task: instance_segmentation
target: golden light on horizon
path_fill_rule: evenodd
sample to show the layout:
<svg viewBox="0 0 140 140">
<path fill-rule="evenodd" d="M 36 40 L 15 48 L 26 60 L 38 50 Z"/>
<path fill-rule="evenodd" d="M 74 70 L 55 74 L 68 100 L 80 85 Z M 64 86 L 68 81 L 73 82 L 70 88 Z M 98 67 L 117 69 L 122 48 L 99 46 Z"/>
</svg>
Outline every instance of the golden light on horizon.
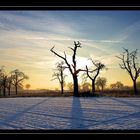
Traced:
<svg viewBox="0 0 140 140">
<path fill-rule="evenodd" d="M 125 12 L 121 11 L 54 11 L 10 11 L 0 11 L 0 66 L 4 65 L 7 72 L 9 75 L 9 72 L 15 69 L 19 69 L 29 76 L 30 79 L 24 82 L 31 84 L 31 89 L 51 89 L 60 88 L 58 80 L 51 81 L 55 66 L 56 63 L 62 60 L 50 52 L 50 50 L 54 45 L 56 51 L 60 54 L 64 56 L 64 51 L 66 52 L 69 63 L 72 64 L 72 50 L 68 47 L 74 47 L 73 41 L 80 41 L 82 48 L 78 48 L 76 58 L 77 64 L 77 68 L 85 69 L 86 65 L 90 67 L 91 63 L 88 59 L 92 57 L 96 60 L 100 60 L 101 62 L 105 64 L 108 69 L 100 73 L 99 77 L 106 77 L 108 86 L 113 83 L 119 81 L 126 85 L 132 86 L 132 82 L 128 74 L 124 71 L 119 68 L 119 60 L 115 56 L 122 53 L 123 49 L 121 48 L 125 47 L 131 50 L 139 48 L 140 40 L 139 41 L 140 33 L 140 12 L 138 11 Z M 67 76 L 66 79 L 66 83 L 73 82 L 72 77 L 68 69 L 64 71 Z M 82 74 L 80 71 L 78 78 L 80 85 L 81 81 L 80 75 Z M 140 52 L 138 52 L 138 60 L 140 60 Z"/>
</svg>

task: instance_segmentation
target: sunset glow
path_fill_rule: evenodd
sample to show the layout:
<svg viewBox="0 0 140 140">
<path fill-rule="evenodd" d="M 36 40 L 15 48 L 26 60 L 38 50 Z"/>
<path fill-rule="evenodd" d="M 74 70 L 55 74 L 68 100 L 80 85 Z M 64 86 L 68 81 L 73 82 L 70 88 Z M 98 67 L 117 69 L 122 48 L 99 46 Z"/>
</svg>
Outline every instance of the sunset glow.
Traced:
<svg viewBox="0 0 140 140">
<path fill-rule="evenodd" d="M 0 11 L 0 66 L 5 66 L 7 73 L 15 69 L 18 69 L 25 72 L 29 76 L 29 80 L 25 82 L 31 84 L 31 89 L 52 89 L 59 88 L 59 83 L 56 79 L 52 81 L 52 75 L 54 71 L 55 65 L 58 61 L 62 60 L 49 51 L 55 44 L 55 49 L 59 54 L 64 55 L 64 51 L 66 52 L 69 63 L 71 60 L 72 50 L 68 47 L 73 47 L 73 41 L 80 41 L 82 48 L 78 48 L 77 55 L 77 67 L 84 69 L 86 65 L 91 66 L 91 61 L 90 63 L 89 58 L 93 58 L 100 61 L 105 64 L 108 69 L 101 72 L 100 77 L 107 77 L 107 85 L 120 81 L 125 85 L 132 85 L 131 79 L 127 73 L 119 67 L 120 60 L 116 56 L 123 52 L 123 47 L 129 49 L 130 51 L 140 48 L 140 11 Z M 66 78 L 66 82 L 72 82 L 72 78 L 68 70 L 64 71 L 68 75 Z M 138 60 L 140 60 L 140 49 L 138 52 Z M 80 77 L 82 73 L 78 77 L 80 83 L 81 81 Z"/>
</svg>

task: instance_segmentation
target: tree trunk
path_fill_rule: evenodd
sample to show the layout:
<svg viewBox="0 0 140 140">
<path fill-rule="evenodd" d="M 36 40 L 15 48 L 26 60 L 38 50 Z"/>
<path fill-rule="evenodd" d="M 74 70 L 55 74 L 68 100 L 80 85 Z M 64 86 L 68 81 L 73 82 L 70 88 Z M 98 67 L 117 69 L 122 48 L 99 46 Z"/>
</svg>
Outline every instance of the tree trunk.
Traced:
<svg viewBox="0 0 140 140">
<path fill-rule="evenodd" d="M 10 89 L 12 88 L 8 87 L 8 94 L 10 97 Z"/>
<path fill-rule="evenodd" d="M 92 95 L 94 95 L 95 91 L 95 80 L 92 80 Z"/>
<path fill-rule="evenodd" d="M 138 92 L 136 84 L 136 80 L 133 80 L 133 84 L 134 92 L 135 95 L 138 95 Z"/>
<path fill-rule="evenodd" d="M 75 97 L 79 97 L 78 86 L 78 80 L 77 75 L 73 75 L 73 79 L 74 87 L 74 95 Z"/>
<path fill-rule="evenodd" d="M 105 87 L 101 86 L 102 90 L 103 93 L 103 88 Z"/>
<path fill-rule="evenodd" d="M 17 96 L 17 85 L 15 85 L 15 92 Z"/>
<path fill-rule="evenodd" d="M 63 88 L 63 83 L 61 83 L 61 93 L 62 95 L 64 91 Z"/>
<path fill-rule="evenodd" d="M 3 86 L 3 96 L 7 95 L 6 94 L 6 88 L 7 87 Z"/>
</svg>

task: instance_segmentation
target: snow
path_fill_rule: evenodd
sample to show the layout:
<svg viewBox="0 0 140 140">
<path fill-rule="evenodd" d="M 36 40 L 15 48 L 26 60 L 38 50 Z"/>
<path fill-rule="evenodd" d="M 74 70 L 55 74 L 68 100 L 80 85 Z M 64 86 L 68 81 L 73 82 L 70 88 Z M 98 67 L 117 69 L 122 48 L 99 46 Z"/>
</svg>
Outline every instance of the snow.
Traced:
<svg viewBox="0 0 140 140">
<path fill-rule="evenodd" d="M 84 129 L 93 130 L 136 130 L 140 129 L 140 98 L 126 98 L 104 97 L 82 97 L 78 98 L 74 97 L 25 97 L 23 98 L 0 98 L 0 129 L 3 130 L 13 130 L 11 129 L 18 130 L 30 130 L 28 129 L 35 130 L 43 129 L 48 130 L 80 130 Z"/>
</svg>

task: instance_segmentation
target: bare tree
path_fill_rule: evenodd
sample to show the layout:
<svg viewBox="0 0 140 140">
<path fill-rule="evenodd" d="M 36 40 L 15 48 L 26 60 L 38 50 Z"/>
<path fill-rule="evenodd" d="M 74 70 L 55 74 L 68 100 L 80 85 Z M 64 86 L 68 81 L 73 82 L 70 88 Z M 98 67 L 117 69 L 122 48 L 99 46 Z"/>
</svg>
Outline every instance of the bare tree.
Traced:
<svg viewBox="0 0 140 140">
<path fill-rule="evenodd" d="M 7 84 L 6 84 L 8 91 L 8 95 L 10 96 L 11 89 L 12 83 L 12 76 L 8 76 L 10 77 L 7 77 Z"/>
<path fill-rule="evenodd" d="M 81 86 L 81 90 L 85 92 L 90 91 L 91 85 L 90 83 L 86 82 L 84 82 Z"/>
<path fill-rule="evenodd" d="M 3 73 L 3 67 L 1 67 L 0 70 L 0 95 L 1 93 L 2 89 L 3 77 L 2 79 Z"/>
<path fill-rule="evenodd" d="M 115 83 L 110 85 L 111 88 L 114 89 L 121 89 L 125 86 L 119 81 L 118 81 Z"/>
<path fill-rule="evenodd" d="M 96 86 L 101 87 L 102 92 L 105 86 L 106 86 L 107 80 L 105 77 L 98 77 L 96 81 Z"/>
<path fill-rule="evenodd" d="M 105 67 L 105 65 L 101 63 L 101 62 L 97 60 L 93 60 L 91 57 L 90 59 L 93 65 L 92 69 L 94 69 L 90 72 L 89 73 L 89 69 L 86 65 L 86 72 L 87 76 L 86 79 L 88 77 L 92 82 L 92 95 L 94 95 L 95 91 L 95 83 L 96 79 L 102 69 L 103 70 Z"/>
<path fill-rule="evenodd" d="M 7 82 L 6 84 L 7 80 L 7 76 L 4 71 L 4 67 L 5 66 L 1 67 L 0 72 L 0 80 L 1 88 L 3 91 L 3 96 L 7 95 L 6 94 L 6 86 Z"/>
<path fill-rule="evenodd" d="M 137 87 L 136 84 L 137 79 L 139 76 L 140 71 L 140 67 L 136 61 L 137 61 L 137 53 L 138 49 L 135 50 L 131 52 L 129 52 L 129 50 L 124 48 L 124 52 L 120 55 L 122 56 L 117 56 L 117 58 L 119 58 L 122 62 L 123 63 L 119 64 L 121 69 L 126 70 L 129 75 L 131 78 L 133 82 L 133 87 L 135 95 L 139 94 L 138 93 Z"/>
<path fill-rule="evenodd" d="M 26 79 L 30 78 L 22 72 L 17 69 L 15 71 L 14 69 L 11 73 L 12 79 L 12 83 L 15 87 L 15 93 L 17 94 L 18 87 L 21 87 L 22 86 L 22 82 Z"/>
<path fill-rule="evenodd" d="M 72 91 L 73 90 L 73 86 L 72 82 L 69 82 L 67 85 L 69 91 Z"/>
<path fill-rule="evenodd" d="M 59 62 L 55 65 L 57 65 L 56 68 L 57 72 L 54 72 L 54 74 L 52 76 L 55 78 L 51 80 L 53 80 L 57 79 L 59 81 L 61 88 L 61 94 L 65 93 L 64 92 L 64 88 L 65 80 L 66 75 L 64 73 L 64 69 L 67 67 L 64 67 L 64 61 L 60 61 L 62 62 Z"/>
<path fill-rule="evenodd" d="M 64 51 L 64 56 L 59 55 L 58 53 L 54 51 L 54 47 L 52 47 L 50 51 L 56 55 L 57 56 L 64 60 L 67 66 L 67 67 L 69 70 L 71 74 L 73 79 L 74 89 L 74 96 L 79 97 L 78 86 L 78 73 L 83 70 L 79 69 L 77 69 L 76 54 L 78 48 L 81 48 L 81 44 L 78 40 L 77 44 L 74 40 L 74 48 L 70 48 L 72 47 L 69 48 L 73 51 L 72 60 L 73 64 L 69 64 L 68 60 L 67 59 L 66 53 Z"/>
<path fill-rule="evenodd" d="M 2 80 L 0 76 L 0 94 L 1 96 L 2 86 Z"/>
<path fill-rule="evenodd" d="M 6 96 L 6 89 L 7 79 L 7 75 L 3 75 L 2 80 L 3 78 L 2 82 L 3 92 L 3 96 Z"/>
</svg>

